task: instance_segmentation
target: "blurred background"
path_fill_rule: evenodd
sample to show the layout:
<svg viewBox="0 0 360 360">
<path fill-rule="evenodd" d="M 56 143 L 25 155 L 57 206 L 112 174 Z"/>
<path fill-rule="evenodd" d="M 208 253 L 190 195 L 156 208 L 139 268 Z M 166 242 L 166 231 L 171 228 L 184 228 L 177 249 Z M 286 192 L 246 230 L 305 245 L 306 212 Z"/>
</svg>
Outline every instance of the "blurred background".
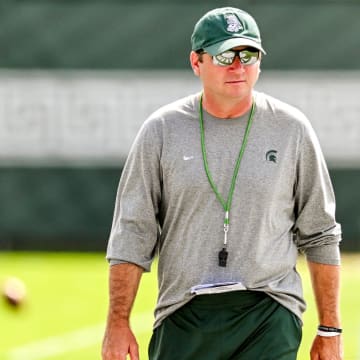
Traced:
<svg viewBox="0 0 360 360">
<path fill-rule="evenodd" d="M 190 36 L 195 22 L 206 11 L 219 5 L 218 1 L 159 0 L 153 1 L 69 0 L 55 1 L 40 0 L 14 1 L 9 0 L 0 2 L 0 248 L 4 250 L 105 250 L 110 227 L 117 184 L 126 155 L 140 125 L 153 110 L 169 101 L 199 90 L 201 86 L 189 67 Z M 237 6 L 251 13 L 257 20 L 268 55 L 264 57 L 261 77 L 257 88 L 301 108 L 308 116 L 317 132 L 329 166 L 337 197 L 337 216 L 344 229 L 343 250 L 360 250 L 360 191 L 360 104 L 358 100 L 360 87 L 359 2 L 354 0 L 267 0 L 252 1 L 225 1 L 221 4 Z"/>
<path fill-rule="evenodd" d="M 356 0 L 251 0 L 246 1 L 184 0 L 101 0 L 0 0 L 0 250 L 3 262 L 20 251 L 98 253 L 103 261 L 110 229 L 117 185 L 127 153 L 140 126 L 150 113 L 160 106 L 178 98 L 200 90 L 200 83 L 193 75 L 189 65 L 190 37 L 195 23 L 206 11 L 219 6 L 237 6 L 251 13 L 259 25 L 267 54 L 263 60 L 261 77 L 256 88 L 299 107 L 308 116 L 319 137 L 329 168 L 337 199 L 337 220 L 342 224 L 344 237 L 342 248 L 343 253 L 360 251 L 360 102 L 360 69 L 359 22 L 360 2 Z M 22 266 L 19 260 L 11 265 Z"/>
</svg>

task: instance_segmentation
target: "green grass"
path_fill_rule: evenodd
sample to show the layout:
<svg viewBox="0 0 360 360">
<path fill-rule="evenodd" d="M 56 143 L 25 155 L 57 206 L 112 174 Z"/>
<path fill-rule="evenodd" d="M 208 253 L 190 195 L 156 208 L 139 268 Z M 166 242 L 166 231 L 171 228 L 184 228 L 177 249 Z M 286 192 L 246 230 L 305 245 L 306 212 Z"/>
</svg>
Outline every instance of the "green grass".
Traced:
<svg viewBox="0 0 360 360">
<path fill-rule="evenodd" d="M 0 303 L 0 360 L 38 360 L 42 359 L 59 360 L 91 360 L 100 359 L 100 349 L 107 309 L 107 276 L 108 268 L 103 254 L 23 253 L 0 253 L 0 285 L 9 276 L 16 276 L 23 280 L 27 287 L 28 295 L 25 305 L 15 310 L 2 301 Z M 360 255 L 343 255 L 342 296 L 342 313 L 344 332 L 345 360 L 360 360 Z M 153 272 L 144 275 L 133 312 L 133 326 L 139 341 L 142 360 L 147 360 L 146 349 L 151 334 L 152 314 L 156 298 L 156 275 L 154 266 Z M 308 275 L 303 258 L 299 262 L 299 270 L 303 275 L 305 296 L 308 303 L 308 309 L 304 316 L 303 340 L 297 360 L 309 360 L 308 352 L 318 324 Z M 26 353 L 19 353 L 21 349 Z"/>
</svg>

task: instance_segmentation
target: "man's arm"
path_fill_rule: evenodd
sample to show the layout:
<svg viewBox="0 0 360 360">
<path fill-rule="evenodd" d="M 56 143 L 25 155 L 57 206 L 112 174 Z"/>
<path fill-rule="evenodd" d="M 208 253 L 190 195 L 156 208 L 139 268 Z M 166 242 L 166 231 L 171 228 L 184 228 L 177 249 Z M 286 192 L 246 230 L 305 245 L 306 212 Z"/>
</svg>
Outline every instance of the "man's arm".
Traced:
<svg viewBox="0 0 360 360">
<path fill-rule="evenodd" d="M 130 360 L 139 360 L 138 344 L 129 324 L 130 313 L 136 296 L 143 269 L 135 264 L 123 264 L 113 265 L 110 267 L 109 286 L 109 307 L 107 323 L 102 350 L 102 360 L 126 360 L 127 354 L 130 354 Z"/>
<path fill-rule="evenodd" d="M 340 311 L 340 266 L 317 263 L 308 261 L 308 265 L 310 273 L 318 314 L 320 324 L 325 326 L 332 327 L 341 328 Z M 311 360 L 326 360 L 328 359 L 339 360 L 343 359 L 342 340 L 340 335 L 332 337 L 324 337 L 317 335 L 313 343 L 311 350 Z"/>
</svg>

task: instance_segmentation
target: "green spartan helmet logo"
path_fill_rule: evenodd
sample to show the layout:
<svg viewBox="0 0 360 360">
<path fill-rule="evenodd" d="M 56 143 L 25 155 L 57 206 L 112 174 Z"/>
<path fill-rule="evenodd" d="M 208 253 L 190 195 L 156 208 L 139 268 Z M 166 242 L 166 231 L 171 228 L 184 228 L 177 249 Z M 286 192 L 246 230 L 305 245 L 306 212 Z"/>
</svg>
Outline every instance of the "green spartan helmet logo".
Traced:
<svg viewBox="0 0 360 360">
<path fill-rule="evenodd" d="M 275 150 L 269 150 L 266 154 L 266 159 L 267 161 L 277 163 L 277 151 Z"/>
</svg>

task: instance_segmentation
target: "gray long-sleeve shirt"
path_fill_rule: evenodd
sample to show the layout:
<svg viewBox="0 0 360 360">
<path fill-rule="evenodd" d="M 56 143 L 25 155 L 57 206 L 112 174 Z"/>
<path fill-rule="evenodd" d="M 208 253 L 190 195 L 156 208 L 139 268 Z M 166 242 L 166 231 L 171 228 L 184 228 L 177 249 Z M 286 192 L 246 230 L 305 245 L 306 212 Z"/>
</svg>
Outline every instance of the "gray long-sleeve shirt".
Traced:
<svg viewBox="0 0 360 360">
<path fill-rule="evenodd" d="M 218 253 L 224 241 L 224 211 L 209 183 L 204 168 L 201 149 L 199 123 L 199 94 L 192 95 L 159 109 L 144 123 L 131 149 L 120 180 L 116 202 L 113 224 L 108 246 L 107 257 L 111 264 L 126 262 L 134 263 L 149 271 L 155 255 L 159 255 L 158 271 L 159 293 L 155 314 L 155 328 L 167 316 L 186 303 L 195 295 L 190 292 L 193 286 L 210 283 L 239 282 L 249 290 L 264 291 L 300 318 L 305 308 L 300 277 L 296 270 L 297 251 L 304 252 L 310 261 L 336 265 L 340 263 L 339 244 L 341 237 L 340 225 L 335 222 L 335 203 L 333 191 L 324 159 L 318 141 L 308 120 L 299 110 L 262 93 L 254 92 L 256 106 L 252 126 L 238 176 L 232 202 L 228 240 L 229 257 L 226 268 L 218 266 Z M 249 114 L 233 119 L 218 119 L 204 111 L 205 142 L 210 172 L 222 198 L 227 198 L 235 164 L 243 138 Z"/>
</svg>

